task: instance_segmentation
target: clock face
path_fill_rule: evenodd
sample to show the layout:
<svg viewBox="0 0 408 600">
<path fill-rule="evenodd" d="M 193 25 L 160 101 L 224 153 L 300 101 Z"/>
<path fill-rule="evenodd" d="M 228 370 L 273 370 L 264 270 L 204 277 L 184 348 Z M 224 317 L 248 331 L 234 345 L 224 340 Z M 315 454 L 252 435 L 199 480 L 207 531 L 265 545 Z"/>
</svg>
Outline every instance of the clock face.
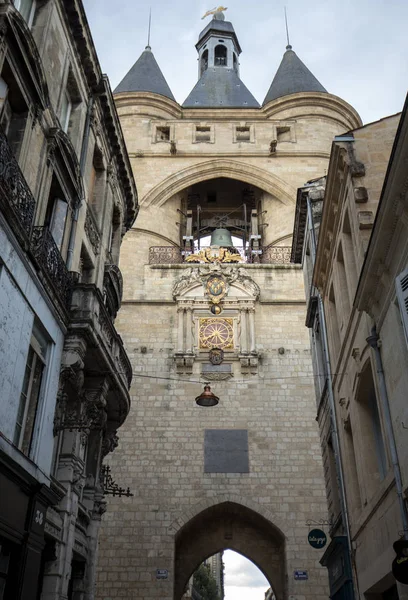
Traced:
<svg viewBox="0 0 408 600">
<path fill-rule="evenodd" d="M 200 319 L 199 330 L 199 334 L 200 348 L 207 349 L 215 348 L 228 349 L 233 349 L 233 319 L 221 318 L 205 318 Z"/>
</svg>

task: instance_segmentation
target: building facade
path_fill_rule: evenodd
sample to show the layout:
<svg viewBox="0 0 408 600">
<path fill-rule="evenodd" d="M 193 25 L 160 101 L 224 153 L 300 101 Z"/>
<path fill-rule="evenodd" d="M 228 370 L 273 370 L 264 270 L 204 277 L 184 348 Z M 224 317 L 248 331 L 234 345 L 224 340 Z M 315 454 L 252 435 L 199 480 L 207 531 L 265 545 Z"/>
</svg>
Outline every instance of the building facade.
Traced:
<svg viewBox="0 0 408 600">
<path fill-rule="evenodd" d="M 406 587 L 393 577 L 393 562 L 397 555 L 392 545 L 403 536 L 407 526 L 406 507 L 406 445 L 404 438 L 405 394 L 403 390 L 407 368 L 405 282 L 407 261 L 406 234 L 406 195 L 404 191 L 402 160 L 407 151 L 405 107 L 399 126 L 399 114 L 348 132 L 334 139 L 327 178 L 310 183 L 298 191 L 292 261 L 303 262 L 308 300 L 307 325 L 310 329 L 316 385 L 318 414 L 324 463 L 332 541 L 321 561 L 328 567 L 332 594 L 348 599 L 353 572 L 355 598 L 407 598 Z M 337 568 L 340 560 L 347 565 L 347 573 Z M 328 357 L 326 361 L 325 336 L 327 328 Z M 313 236 L 318 238 L 317 253 L 313 246 Z M 334 402 L 330 408 L 330 394 Z"/>
<path fill-rule="evenodd" d="M 289 46 L 263 103 L 259 104 L 241 80 L 238 60 L 241 48 L 232 24 L 219 11 L 198 36 L 199 80 L 182 106 L 177 103 L 148 46 L 115 91 L 115 99 L 142 203 L 138 221 L 125 238 L 120 262 L 124 278 L 124 299 L 117 323 L 132 362 L 134 381 L 130 396 L 135 400 L 110 464 L 120 480 L 136 491 L 133 499 L 113 499 L 104 517 L 101 536 L 97 598 L 181 598 L 192 573 L 205 558 L 229 547 L 251 559 L 266 574 L 277 600 L 327 598 L 327 572 L 319 563 L 322 553 L 309 546 L 307 521 L 324 519 L 326 512 L 308 336 L 303 328 L 305 307 L 301 269 L 289 263 L 297 187 L 327 168 L 332 137 L 362 124 L 352 106 L 327 92 Z M 200 406 L 203 382 L 210 382 L 220 402 L 211 408 Z"/>
<path fill-rule="evenodd" d="M 100 477 L 102 458 L 116 446 L 116 431 L 128 414 L 131 367 L 114 322 L 121 301 L 122 281 L 118 261 L 122 235 L 133 224 L 137 211 L 137 193 L 109 83 L 101 72 L 81 2 L 20 0 L 0 4 L 0 337 L 0 598 L 27 599 L 92 598 L 99 522 L 111 479 L 106 470 L 103 482 Z"/>
</svg>

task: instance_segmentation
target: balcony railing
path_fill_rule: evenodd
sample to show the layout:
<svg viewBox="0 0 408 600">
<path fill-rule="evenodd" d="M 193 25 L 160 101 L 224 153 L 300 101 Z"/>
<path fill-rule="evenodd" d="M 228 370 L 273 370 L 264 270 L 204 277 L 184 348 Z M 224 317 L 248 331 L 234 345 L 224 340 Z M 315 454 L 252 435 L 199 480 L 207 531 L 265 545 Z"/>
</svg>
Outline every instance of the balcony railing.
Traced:
<svg viewBox="0 0 408 600">
<path fill-rule="evenodd" d="M 13 230 L 23 245 L 27 245 L 30 237 L 34 218 L 36 202 L 15 158 L 4 133 L 0 130 L 0 206 Z"/>
<path fill-rule="evenodd" d="M 243 263 L 250 263 L 280 265 L 290 264 L 291 247 L 268 246 L 253 254 L 251 250 L 240 247 L 235 247 L 235 249 L 241 256 Z M 155 246 L 149 248 L 149 265 L 172 264 L 181 264 L 186 262 L 186 258 L 192 254 L 192 252 L 184 252 L 179 247 L 173 246 Z M 201 250 L 206 249 L 202 245 Z M 193 261 L 189 264 L 195 264 Z"/>
<path fill-rule="evenodd" d="M 130 387 L 132 376 L 132 367 L 126 352 L 121 338 L 112 322 L 111 316 L 106 308 L 102 294 L 93 284 L 84 284 L 78 283 L 74 288 L 71 310 L 71 326 L 78 332 L 83 328 L 87 333 L 91 322 L 95 337 L 95 350 L 103 360 L 101 361 L 96 361 L 92 368 L 96 370 L 98 364 L 109 364 L 112 372 L 116 373 L 126 390 Z"/>
<path fill-rule="evenodd" d="M 54 293 L 66 308 L 69 306 L 72 290 L 72 275 L 68 270 L 58 248 L 50 231 L 47 227 L 34 227 L 32 232 L 31 245 L 31 251 L 37 264 Z"/>
</svg>

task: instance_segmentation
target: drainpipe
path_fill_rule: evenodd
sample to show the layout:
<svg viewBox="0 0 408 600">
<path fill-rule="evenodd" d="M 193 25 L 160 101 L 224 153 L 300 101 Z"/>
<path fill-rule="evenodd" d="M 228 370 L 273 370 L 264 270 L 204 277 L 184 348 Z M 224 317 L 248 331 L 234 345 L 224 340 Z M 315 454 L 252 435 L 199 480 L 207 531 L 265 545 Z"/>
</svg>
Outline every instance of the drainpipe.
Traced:
<svg viewBox="0 0 408 600">
<path fill-rule="evenodd" d="M 320 292 L 316 289 L 318 300 L 318 306 L 322 335 L 324 359 L 325 360 L 327 376 L 327 384 L 330 418 L 336 470 L 340 491 L 340 502 L 342 521 L 346 532 L 348 553 L 352 570 L 352 600 L 358 597 L 358 582 L 357 578 L 352 545 L 349 518 L 348 514 L 344 478 L 344 474 L 338 434 L 335 403 L 333 388 L 326 322 L 323 302 Z M 313 265 L 315 264 L 317 247 L 311 201 L 308 193 L 307 195 L 307 205 L 308 225 L 311 241 L 312 259 Z"/>
<path fill-rule="evenodd" d="M 404 500 L 401 474 L 394 433 L 392 423 L 388 395 L 386 386 L 382 360 L 379 344 L 379 337 L 375 325 L 371 331 L 371 335 L 365 339 L 374 351 L 381 403 L 386 427 L 389 446 L 393 468 L 400 511 L 404 533 L 404 539 L 408 541 L 408 513 L 406 504 Z"/>
<path fill-rule="evenodd" d="M 82 179 L 84 174 L 89 140 L 91 118 L 94 102 L 94 97 L 91 95 L 89 99 L 84 130 L 84 134 L 82 142 L 80 161 L 80 175 Z M 79 212 L 82 205 L 83 197 L 76 207 L 73 215 L 67 254 L 66 266 L 69 271 L 71 269 L 76 238 L 77 224 L 79 216 Z"/>
</svg>

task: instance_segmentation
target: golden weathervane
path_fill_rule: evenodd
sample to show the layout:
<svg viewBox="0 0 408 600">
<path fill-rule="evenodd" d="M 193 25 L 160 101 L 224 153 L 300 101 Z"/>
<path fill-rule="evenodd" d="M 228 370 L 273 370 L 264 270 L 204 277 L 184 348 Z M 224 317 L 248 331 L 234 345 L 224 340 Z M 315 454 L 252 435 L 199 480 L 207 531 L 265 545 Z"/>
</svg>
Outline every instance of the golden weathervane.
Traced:
<svg viewBox="0 0 408 600">
<path fill-rule="evenodd" d="M 227 10 L 227 7 L 219 6 L 218 8 L 216 7 L 206 12 L 202 18 L 203 19 L 210 15 L 214 15 L 220 12 L 225 12 L 223 11 Z"/>
</svg>

